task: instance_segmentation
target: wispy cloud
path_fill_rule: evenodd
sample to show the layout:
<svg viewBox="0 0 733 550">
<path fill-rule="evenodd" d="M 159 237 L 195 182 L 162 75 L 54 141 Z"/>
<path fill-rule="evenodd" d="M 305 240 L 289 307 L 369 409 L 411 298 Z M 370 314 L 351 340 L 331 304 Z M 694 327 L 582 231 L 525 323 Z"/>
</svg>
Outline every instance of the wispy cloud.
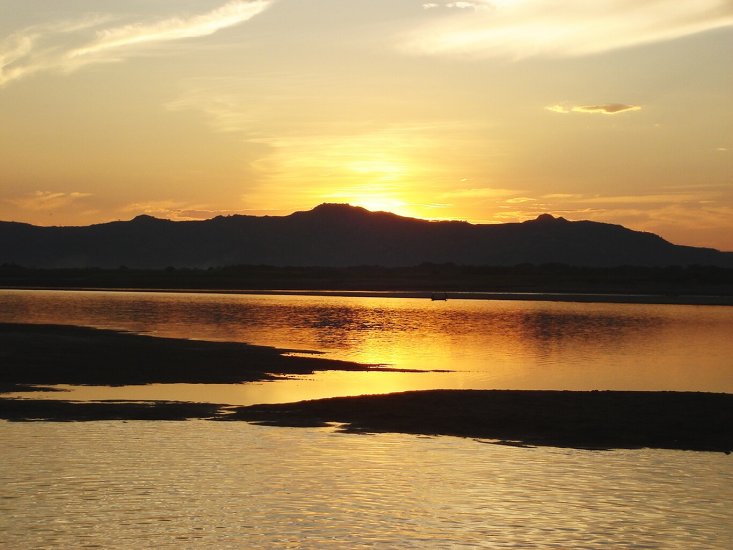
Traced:
<svg viewBox="0 0 733 550">
<path fill-rule="evenodd" d="M 486 4 L 485 0 L 464 0 L 458 1 L 437 3 L 433 2 L 421 4 L 424 9 L 434 9 L 443 7 L 450 9 L 476 9 L 485 6 Z"/>
<path fill-rule="evenodd" d="M 689 203 L 698 203 L 703 202 L 705 195 L 701 193 L 690 194 L 678 193 L 662 193 L 660 194 L 634 195 L 622 195 L 600 196 L 583 197 L 575 200 L 576 203 L 591 204 L 616 205 L 619 204 L 632 204 L 636 205 L 643 204 L 666 204 Z"/>
<path fill-rule="evenodd" d="M 276 0 L 234 0 L 206 13 L 184 17 L 172 17 L 152 22 L 147 21 L 119 26 L 103 26 L 111 22 L 112 16 L 91 16 L 75 21 L 29 27 L 8 37 L 0 43 L 0 86 L 38 72 L 51 70 L 69 72 L 89 64 L 122 60 L 144 47 L 172 41 L 204 37 L 245 22 L 267 9 Z"/>
<path fill-rule="evenodd" d="M 220 30 L 237 25 L 250 19 L 269 7 L 271 0 L 259 0 L 243 1 L 239 0 L 230 2 L 210 12 L 186 18 L 175 17 L 150 24 L 134 24 L 98 31 L 96 40 L 88 45 L 69 52 L 67 58 L 74 59 L 102 55 L 110 51 L 118 51 L 145 44 L 208 36 Z"/>
<path fill-rule="evenodd" d="M 403 48 L 413 53 L 466 55 L 484 57 L 507 57 L 516 59 L 534 56 L 581 56 L 648 43 L 673 39 L 709 30 L 733 25 L 733 3 L 727 0 L 599 0 L 591 2 L 584 0 L 472 0 L 468 2 L 435 2 L 425 5 L 433 15 L 428 23 L 404 37 Z M 435 9 L 440 7 L 467 8 L 473 9 Z"/>
<path fill-rule="evenodd" d="M 15 33 L 0 41 L 0 87 L 12 81 L 20 79 L 45 70 L 68 70 L 70 66 L 66 57 L 69 51 L 75 47 L 95 28 L 109 22 L 109 17 L 94 15 L 71 21 L 63 21 L 50 24 L 36 25 Z"/>
<path fill-rule="evenodd" d="M 75 192 L 64 192 L 36 191 L 30 194 L 12 198 L 5 199 L 6 202 L 20 209 L 30 211 L 48 211 L 66 207 L 81 200 L 91 196 L 91 193 Z"/>
<path fill-rule="evenodd" d="M 183 201 L 169 200 L 157 200 L 153 201 L 134 202 L 121 206 L 117 211 L 125 217 L 132 217 L 140 214 L 144 214 L 164 219 L 168 219 L 178 221 L 188 221 L 210 219 L 219 216 L 229 216 L 227 215 L 250 213 L 241 209 L 225 209 L 213 208 L 207 205 L 187 203 Z"/>
<path fill-rule="evenodd" d="M 604 104 L 585 105 L 575 106 L 568 106 L 557 104 L 545 107 L 545 109 L 552 112 L 564 114 L 571 113 L 602 114 L 609 115 L 613 115 L 625 112 L 636 111 L 640 111 L 642 106 L 618 103 L 608 103 Z"/>
<path fill-rule="evenodd" d="M 440 194 L 440 198 L 445 199 L 480 198 L 497 198 L 515 195 L 524 192 L 513 189 L 482 187 L 480 188 L 473 188 L 457 189 Z"/>
</svg>

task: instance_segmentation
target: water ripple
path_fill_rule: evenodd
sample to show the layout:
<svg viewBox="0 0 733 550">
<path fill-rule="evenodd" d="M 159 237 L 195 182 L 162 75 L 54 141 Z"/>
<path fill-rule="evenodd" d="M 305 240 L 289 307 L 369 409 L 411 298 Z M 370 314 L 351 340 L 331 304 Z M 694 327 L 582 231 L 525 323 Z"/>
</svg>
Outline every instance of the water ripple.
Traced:
<svg viewBox="0 0 733 550">
<path fill-rule="evenodd" d="M 392 434 L 365 436 L 335 434 L 326 429 L 266 428 L 241 423 L 155 422 L 37 423 L 0 423 L 3 453 L 0 477 L 0 547 L 7 548 L 221 548 L 572 548 L 729 548 L 733 546 L 733 459 L 722 454 L 651 450 L 599 452 L 556 449 L 520 449 L 455 438 L 424 438 Z"/>
</svg>

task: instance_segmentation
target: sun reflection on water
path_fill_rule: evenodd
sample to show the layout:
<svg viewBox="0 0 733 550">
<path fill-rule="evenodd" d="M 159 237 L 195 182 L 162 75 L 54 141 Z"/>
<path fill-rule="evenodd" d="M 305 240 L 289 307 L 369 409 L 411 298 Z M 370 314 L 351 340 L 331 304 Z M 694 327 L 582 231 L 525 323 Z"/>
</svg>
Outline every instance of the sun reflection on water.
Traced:
<svg viewBox="0 0 733 550">
<path fill-rule="evenodd" d="M 733 308 L 722 307 L 625 304 L 594 304 L 474 300 L 450 300 L 446 302 L 392 297 L 282 296 L 157 293 L 2 291 L 0 297 L 0 321 L 75 324 L 122 329 L 161 336 L 244 342 L 295 350 L 323 351 L 325 357 L 420 371 L 452 371 L 419 373 L 401 372 L 323 372 L 307 377 L 256 385 L 169 387 L 132 388 L 135 395 L 169 395 L 172 391 L 199 400 L 240 403 L 272 401 L 433 388 L 594 390 L 599 389 L 716 391 L 733 392 L 733 342 L 728 338 L 733 329 Z"/>
</svg>

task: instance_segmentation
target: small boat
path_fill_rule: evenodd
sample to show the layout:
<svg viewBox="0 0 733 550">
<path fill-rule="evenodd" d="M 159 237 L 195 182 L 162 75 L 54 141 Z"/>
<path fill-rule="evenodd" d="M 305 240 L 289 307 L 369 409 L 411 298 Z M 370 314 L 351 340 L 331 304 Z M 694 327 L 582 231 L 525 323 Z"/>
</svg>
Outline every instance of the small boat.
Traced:
<svg viewBox="0 0 733 550">
<path fill-rule="evenodd" d="M 433 292 L 431 295 L 431 300 L 434 301 L 446 301 L 447 299 L 447 293 L 445 292 Z"/>
</svg>

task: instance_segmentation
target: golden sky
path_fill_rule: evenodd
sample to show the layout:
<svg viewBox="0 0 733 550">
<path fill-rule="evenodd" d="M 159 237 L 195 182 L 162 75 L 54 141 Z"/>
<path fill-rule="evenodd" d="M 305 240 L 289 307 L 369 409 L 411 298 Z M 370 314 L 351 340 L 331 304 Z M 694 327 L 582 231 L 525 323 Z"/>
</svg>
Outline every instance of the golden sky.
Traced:
<svg viewBox="0 0 733 550">
<path fill-rule="evenodd" d="M 478 223 L 523 221 L 546 211 L 572 220 L 591 219 L 658 233 L 672 242 L 733 250 L 733 0 L 435 0 L 0 0 L 0 219 L 47 225 L 84 225 L 147 214 L 174 219 L 205 219 L 221 214 L 286 214 L 325 202 L 344 202 L 428 219 L 460 219 Z"/>
</svg>

